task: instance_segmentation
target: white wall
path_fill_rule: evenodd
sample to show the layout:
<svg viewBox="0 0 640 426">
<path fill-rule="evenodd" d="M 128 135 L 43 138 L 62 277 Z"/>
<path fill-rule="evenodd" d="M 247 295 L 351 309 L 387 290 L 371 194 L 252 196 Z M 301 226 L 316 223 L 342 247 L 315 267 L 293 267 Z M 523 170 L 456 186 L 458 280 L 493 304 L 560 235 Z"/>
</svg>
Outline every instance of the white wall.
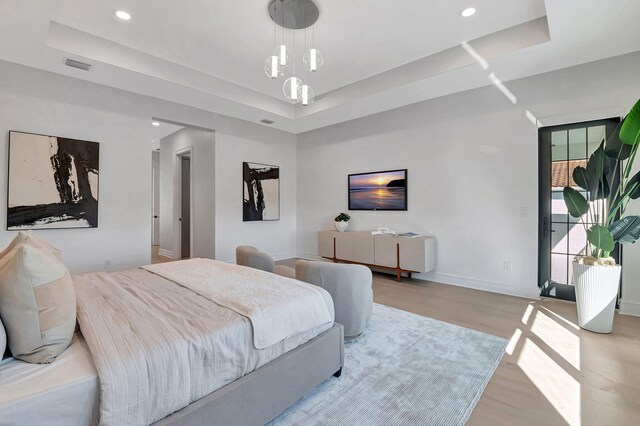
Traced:
<svg viewBox="0 0 640 426">
<path fill-rule="evenodd" d="M 152 117 L 216 130 L 216 222 L 215 233 L 218 258 L 233 261 L 235 245 L 248 243 L 276 253 L 295 253 L 296 206 L 295 199 L 296 156 L 295 136 L 259 125 L 180 105 L 26 67 L 0 61 L 0 163 L 6 172 L 0 174 L 0 199 L 6 200 L 6 179 L 8 130 L 16 130 L 100 141 L 100 176 L 99 227 L 95 229 L 39 231 L 39 235 L 64 251 L 64 261 L 74 272 L 104 269 L 104 260 L 112 261 L 112 270 L 148 263 L 150 259 L 151 225 L 151 163 Z M 286 171 L 287 182 L 283 182 L 281 221 L 272 223 L 242 223 L 242 161 L 268 162 L 279 165 Z M 0 244 L 7 244 L 16 234 L 0 226 Z M 0 209 L 0 224 L 6 223 L 6 205 Z"/>
<path fill-rule="evenodd" d="M 214 132 L 200 129 L 187 127 L 160 140 L 160 249 L 170 256 L 175 255 L 174 249 L 179 242 L 174 227 L 180 214 L 180 181 L 177 152 L 187 149 L 191 149 L 192 189 L 192 244 L 193 250 L 190 257 L 200 257 L 215 258 L 215 155 Z"/>
<path fill-rule="evenodd" d="M 121 267 L 133 266 L 149 262 L 150 223 L 149 218 L 151 169 L 149 150 L 144 142 L 149 136 L 148 119 L 111 112 L 80 105 L 61 102 L 48 98 L 21 94 L 22 85 L 30 83 L 12 72 L 6 73 L 7 67 L 3 65 L 0 82 L 0 162 L 4 170 L 0 175 L 0 199 L 6 200 L 7 180 L 6 172 L 9 130 L 13 130 L 82 139 L 100 142 L 99 197 L 99 227 L 94 229 L 50 230 L 35 231 L 41 237 L 62 250 L 63 260 L 72 270 L 79 271 L 102 269 L 106 260 Z M 17 233 L 6 231 L 6 204 L 0 210 L 0 244 L 6 245 Z"/>
<path fill-rule="evenodd" d="M 547 124 L 595 119 L 623 113 L 640 97 L 640 80 L 636 77 L 640 64 L 640 53 L 507 83 L 517 99 L 515 106 L 493 86 L 425 102 L 299 135 L 298 168 L 298 248 L 300 257 L 317 256 L 317 230 L 331 228 L 333 216 L 347 209 L 347 177 L 348 173 L 408 168 L 408 212 L 351 212 L 351 229 L 364 230 L 385 226 L 400 231 L 411 231 L 435 234 L 438 242 L 437 271 L 421 277 L 437 281 L 510 294 L 533 297 L 537 294 L 537 264 L 538 130 L 525 115 L 527 110 Z M 625 296 L 640 301 L 639 263 L 638 247 L 625 251 Z M 504 261 L 511 262 L 511 271 L 504 271 Z M 528 216 L 521 217 L 521 207 L 528 208 Z"/>
<path fill-rule="evenodd" d="M 216 254 L 218 259 L 226 261 L 235 261 L 235 247 L 241 244 L 252 245 L 271 254 L 276 260 L 296 257 L 296 218 L 297 214 L 296 193 L 296 136 L 291 134 L 265 132 L 260 128 L 241 126 L 216 129 L 216 174 Z M 243 182 L 242 177 L 242 164 L 246 161 L 280 166 L 280 221 L 243 222 L 242 199 Z"/>
</svg>

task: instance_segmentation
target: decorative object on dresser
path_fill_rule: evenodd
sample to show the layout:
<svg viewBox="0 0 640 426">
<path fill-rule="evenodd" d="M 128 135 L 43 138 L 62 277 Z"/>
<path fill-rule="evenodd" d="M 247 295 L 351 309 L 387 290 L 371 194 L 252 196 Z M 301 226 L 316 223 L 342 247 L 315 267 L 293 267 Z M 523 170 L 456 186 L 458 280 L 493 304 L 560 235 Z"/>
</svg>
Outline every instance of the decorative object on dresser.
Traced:
<svg viewBox="0 0 640 426">
<path fill-rule="evenodd" d="M 632 173 L 636 156 L 640 147 L 640 99 L 609 137 L 592 153 L 585 167 L 575 167 L 572 176 L 573 185 L 565 187 L 563 191 L 564 198 L 569 214 L 583 224 L 587 237 L 586 252 L 575 258 L 572 264 L 579 324 L 581 328 L 600 333 L 610 333 L 612 329 L 616 302 L 619 292 L 622 268 L 611 255 L 617 244 L 632 245 L 640 238 L 640 216 L 629 215 L 626 210 L 630 201 L 640 198 L 640 172 Z"/>
<path fill-rule="evenodd" d="M 98 226 L 99 143 L 73 139 L 11 131 L 9 139 L 9 164 L 7 230 L 51 228 L 93 228 Z"/>
<path fill-rule="evenodd" d="M 407 169 L 352 174 L 348 175 L 349 201 L 349 210 L 379 210 L 386 211 L 390 210 L 403 211 L 407 211 Z"/>
<path fill-rule="evenodd" d="M 320 287 L 329 292 L 333 299 L 335 311 L 335 321 L 343 325 L 345 339 L 352 339 L 360 335 L 368 323 L 371 316 L 373 304 L 372 275 L 369 269 L 361 265 L 354 265 L 334 264 L 326 262 L 299 260 L 295 266 L 295 275 L 297 279 Z"/>
<path fill-rule="evenodd" d="M 348 225 L 348 221 L 350 220 L 350 216 L 342 211 L 334 220 L 336 229 L 340 232 L 344 232 L 347 229 Z"/>
<path fill-rule="evenodd" d="M 267 253 L 263 252 L 252 246 L 238 246 L 236 249 L 236 265 L 245 266 L 277 274 L 278 275 L 291 278 L 295 278 L 295 273 L 294 269 L 283 265 L 276 265 L 272 257 Z"/>
<path fill-rule="evenodd" d="M 254 163 L 243 162 L 243 221 L 271 221 L 280 219 L 280 202 L 279 167 L 277 166 Z"/>
<path fill-rule="evenodd" d="M 436 262 L 436 238 L 429 236 L 406 237 L 384 234 L 373 235 L 371 231 L 354 231 L 350 232 L 324 231 L 318 231 L 318 253 L 321 257 L 331 260 L 335 263 L 339 262 L 360 264 L 370 267 L 393 270 L 399 283 L 403 272 L 411 278 L 412 273 L 424 273 L 434 269 Z"/>
</svg>

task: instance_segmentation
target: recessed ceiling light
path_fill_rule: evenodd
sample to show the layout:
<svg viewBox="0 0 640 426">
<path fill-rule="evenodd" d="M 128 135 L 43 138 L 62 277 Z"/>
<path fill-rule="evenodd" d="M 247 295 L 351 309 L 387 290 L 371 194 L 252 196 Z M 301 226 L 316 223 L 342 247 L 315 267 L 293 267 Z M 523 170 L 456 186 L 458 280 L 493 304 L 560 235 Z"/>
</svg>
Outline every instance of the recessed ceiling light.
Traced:
<svg viewBox="0 0 640 426">
<path fill-rule="evenodd" d="M 116 17 L 124 21 L 128 21 L 131 19 L 131 15 L 127 12 L 123 10 L 117 10 L 115 13 Z"/>
<path fill-rule="evenodd" d="M 155 126 L 160 126 L 160 122 L 156 121 L 152 121 L 152 125 Z"/>
<path fill-rule="evenodd" d="M 473 16 L 476 12 L 476 9 L 473 7 L 469 7 L 462 10 L 461 9 L 460 15 L 463 17 L 469 17 Z"/>
</svg>

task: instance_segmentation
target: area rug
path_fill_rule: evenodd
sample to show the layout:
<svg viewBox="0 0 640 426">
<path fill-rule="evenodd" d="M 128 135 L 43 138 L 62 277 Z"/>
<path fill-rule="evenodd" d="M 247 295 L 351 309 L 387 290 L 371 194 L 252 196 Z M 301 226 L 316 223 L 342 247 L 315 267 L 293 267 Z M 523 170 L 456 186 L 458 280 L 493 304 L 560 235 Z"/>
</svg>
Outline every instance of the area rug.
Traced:
<svg viewBox="0 0 640 426">
<path fill-rule="evenodd" d="M 460 425 L 466 422 L 503 356 L 507 341 L 501 338 L 374 303 L 371 321 L 364 333 L 355 340 L 345 343 L 345 362 L 341 378 L 331 378 L 317 387 L 269 424 L 273 426 L 292 425 Z"/>
</svg>

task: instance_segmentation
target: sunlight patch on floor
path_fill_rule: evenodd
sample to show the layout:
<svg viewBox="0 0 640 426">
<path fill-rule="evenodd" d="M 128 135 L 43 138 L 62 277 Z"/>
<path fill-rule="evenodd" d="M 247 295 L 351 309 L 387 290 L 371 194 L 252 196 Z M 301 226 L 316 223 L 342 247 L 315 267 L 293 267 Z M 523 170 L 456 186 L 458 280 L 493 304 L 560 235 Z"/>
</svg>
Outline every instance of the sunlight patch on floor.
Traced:
<svg viewBox="0 0 640 426">
<path fill-rule="evenodd" d="M 559 315 L 547 308 L 543 306 L 540 306 L 539 309 L 547 314 L 551 317 L 556 319 L 560 322 L 564 323 L 568 327 L 574 329 L 577 333 L 579 330 L 579 326 L 576 324 Z"/>
<path fill-rule="evenodd" d="M 567 329 L 567 328 L 548 316 L 542 311 L 538 310 L 531 325 L 531 331 L 559 355 L 572 365 L 576 370 L 580 371 L 580 346 L 579 335 Z"/>
<path fill-rule="evenodd" d="M 522 330 L 518 329 L 516 329 L 514 333 L 510 339 L 505 350 L 505 352 L 509 355 L 513 355 L 515 351 L 516 347 L 522 336 Z"/>
<path fill-rule="evenodd" d="M 581 425 L 581 406 L 580 383 L 569 373 L 559 365 L 536 344 L 527 338 L 524 342 L 518 358 L 517 364 L 535 386 L 569 425 Z"/>
<path fill-rule="evenodd" d="M 525 325 L 527 325 L 529 321 L 531 315 L 534 309 L 534 306 L 531 304 L 529 304 L 526 309 L 521 320 L 521 322 Z"/>
</svg>

